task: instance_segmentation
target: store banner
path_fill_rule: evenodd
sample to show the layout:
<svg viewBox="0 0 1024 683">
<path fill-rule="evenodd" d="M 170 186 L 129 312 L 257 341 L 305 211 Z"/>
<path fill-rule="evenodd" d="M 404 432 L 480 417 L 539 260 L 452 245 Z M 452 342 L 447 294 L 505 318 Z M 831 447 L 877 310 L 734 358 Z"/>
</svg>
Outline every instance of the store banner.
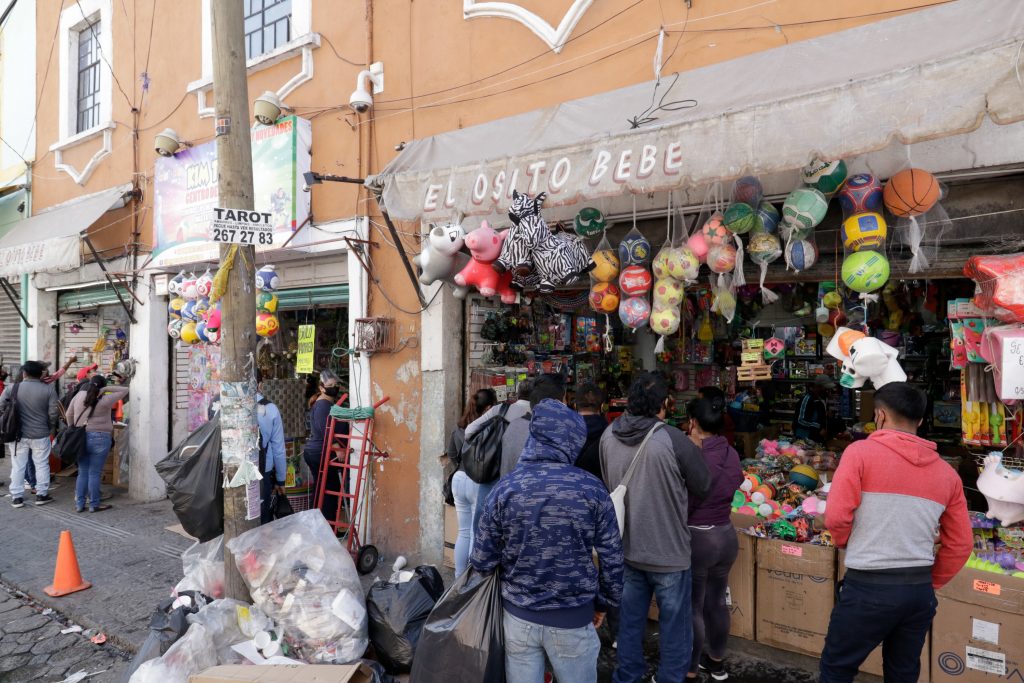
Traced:
<svg viewBox="0 0 1024 683">
<path fill-rule="evenodd" d="M 161 157 L 155 163 L 154 208 L 154 267 L 164 267 L 182 265 L 218 259 L 218 245 L 209 239 L 210 227 L 218 201 L 218 182 L 216 140 L 187 149 L 171 157 Z M 273 126 L 257 126 L 251 131 L 255 201 L 255 210 L 272 214 L 274 246 L 256 246 L 257 251 L 267 251 L 281 246 L 310 216 L 310 193 L 302 191 L 303 174 L 311 169 L 311 122 L 296 116 L 288 116 Z"/>
</svg>

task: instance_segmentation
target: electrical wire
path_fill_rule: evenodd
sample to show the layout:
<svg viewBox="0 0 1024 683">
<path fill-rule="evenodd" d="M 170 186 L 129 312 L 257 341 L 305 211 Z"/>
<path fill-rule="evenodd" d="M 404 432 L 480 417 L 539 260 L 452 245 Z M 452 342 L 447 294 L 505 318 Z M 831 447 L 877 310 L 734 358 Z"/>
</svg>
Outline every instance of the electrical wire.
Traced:
<svg viewBox="0 0 1024 683">
<path fill-rule="evenodd" d="M 107 66 L 112 78 L 123 96 L 130 107 L 134 108 L 134 104 L 125 91 L 116 75 L 110 62 L 104 53 L 99 35 L 95 30 L 94 25 L 85 14 L 84 9 L 81 5 L 80 0 L 75 0 L 83 19 L 92 33 L 94 38 L 97 42 L 97 50 L 102 60 Z"/>
<path fill-rule="evenodd" d="M 362 69 L 365 65 L 362 63 L 351 60 L 343 56 L 338 52 L 333 43 L 326 34 L 320 34 L 322 39 L 326 41 L 337 59 L 350 65 L 358 67 Z"/>
</svg>

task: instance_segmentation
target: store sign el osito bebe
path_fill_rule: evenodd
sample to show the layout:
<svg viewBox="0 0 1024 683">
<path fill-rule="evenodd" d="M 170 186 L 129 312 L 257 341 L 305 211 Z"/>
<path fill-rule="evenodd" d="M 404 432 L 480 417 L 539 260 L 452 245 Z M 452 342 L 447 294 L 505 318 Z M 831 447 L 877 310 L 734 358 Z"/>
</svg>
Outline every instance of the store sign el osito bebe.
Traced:
<svg viewBox="0 0 1024 683">
<path fill-rule="evenodd" d="M 425 189 L 422 210 L 427 213 L 459 209 L 471 214 L 488 211 L 511 200 L 513 190 L 525 191 L 533 196 L 542 191 L 548 194 L 550 203 L 557 203 L 558 197 L 596 196 L 609 194 L 628 184 L 642 184 L 654 189 L 660 185 L 674 184 L 672 179 L 680 174 L 683 165 L 683 148 L 681 142 L 673 141 L 662 145 L 646 144 L 615 149 L 599 148 L 574 154 L 566 154 L 550 159 L 513 159 L 499 168 L 480 171 L 471 176 L 455 171 L 445 183 L 430 182 Z"/>
</svg>

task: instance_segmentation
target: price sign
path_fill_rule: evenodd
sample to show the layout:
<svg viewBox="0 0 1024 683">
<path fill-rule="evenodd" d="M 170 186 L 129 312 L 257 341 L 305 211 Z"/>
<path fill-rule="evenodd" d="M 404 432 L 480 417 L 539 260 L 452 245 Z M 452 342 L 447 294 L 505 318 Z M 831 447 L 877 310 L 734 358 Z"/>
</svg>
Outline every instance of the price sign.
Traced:
<svg viewBox="0 0 1024 683">
<path fill-rule="evenodd" d="M 214 217 L 210 225 L 210 240 L 219 243 L 233 243 L 245 245 L 261 245 L 266 246 L 273 245 L 273 238 L 272 213 L 216 207 L 214 211 Z"/>
<path fill-rule="evenodd" d="M 298 333 L 296 363 L 296 373 L 301 374 L 305 374 L 312 373 L 314 368 L 315 334 L 316 329 L 315 325 L 300 325 L 298 328 Z"/>
<path fill-rule="evenodd" d="M 999 398 L 1005 400 L 1015 399 L 1020 400 L 1024 399 L 1024 338 L 1004 338 L 1002 344 L 1002 356 L 1001 379 L 999 390 Z"/>
</svg>

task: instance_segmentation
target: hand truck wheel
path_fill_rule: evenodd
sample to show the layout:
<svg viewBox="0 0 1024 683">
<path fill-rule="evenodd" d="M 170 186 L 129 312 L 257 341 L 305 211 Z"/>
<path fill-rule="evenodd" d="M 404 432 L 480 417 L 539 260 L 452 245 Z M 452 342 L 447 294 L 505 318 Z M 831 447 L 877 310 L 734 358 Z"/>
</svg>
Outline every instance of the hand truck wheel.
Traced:
<svg viewBox="0 0 1024 683">
<path fill-rule="evenodd" d="M 360 549 L 357 555 L 356 567 L 359 574 L 366 575 L 373 571 L 377 566 L 379 562 L 380 556 L 378 549 L 372 545 L 363 545 Z"/>
</svg>

